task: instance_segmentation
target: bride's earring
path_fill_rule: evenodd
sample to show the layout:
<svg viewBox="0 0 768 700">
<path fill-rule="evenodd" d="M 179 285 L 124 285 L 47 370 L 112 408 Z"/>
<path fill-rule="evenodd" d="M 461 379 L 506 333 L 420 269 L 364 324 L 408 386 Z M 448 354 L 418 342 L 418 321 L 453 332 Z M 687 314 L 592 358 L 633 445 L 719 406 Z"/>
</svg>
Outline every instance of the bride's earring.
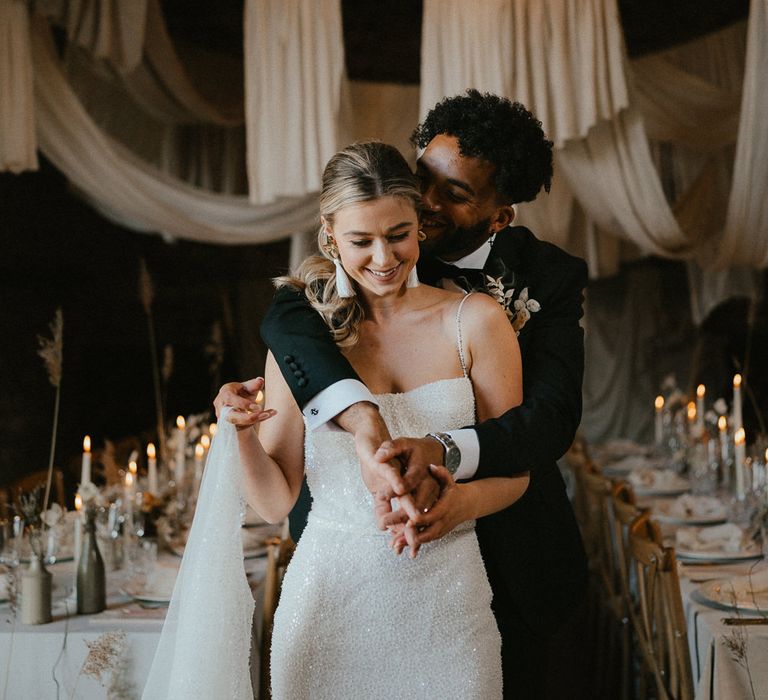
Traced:
<svg viewBox="0 0 768 700">
<path fill-rule="evenodd" d="M 333 261 L 336 269 L 336 289 L 340 298 L 351 298 L 357 295 L 348 276 L 342 265 L 339 257 L 334 257 Z"/>
<path fill-rule="evenodd" d="M 423 231 L 419 229 L 417 235 L 417 240 L 420 242 L 425 240 L 427 236 L 426 235 Z"/>
<path fill-rule="evenodd" d="M 411 269 L 408 275 L 406 282 L 406 288 L 413 288 L 418 287 L 420 283 L 418 278 L 416 266 L 415 264 Z"/>
</svg>

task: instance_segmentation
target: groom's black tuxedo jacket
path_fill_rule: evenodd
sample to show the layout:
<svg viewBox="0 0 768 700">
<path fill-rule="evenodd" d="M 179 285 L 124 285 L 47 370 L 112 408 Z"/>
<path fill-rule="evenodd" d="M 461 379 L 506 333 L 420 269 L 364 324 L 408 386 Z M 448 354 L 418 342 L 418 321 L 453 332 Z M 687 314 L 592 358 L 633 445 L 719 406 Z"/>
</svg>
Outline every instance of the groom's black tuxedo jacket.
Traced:
<svg viewBox="0 0 768 700">
<path fill-rule="evenodd" d="M 520 629 L 506 629 L 506 620 L 522 618 L 534 631 L 552 632 L 582 596 L 586 581 L 586 561 L 580 536 L 556 461 L 571 445 L 581 417 L 581 390 L 584 359 L 583 332 L 579 325 L 587 270 L 584 262 L 537 238 L 525 227 L 514 227 L 498 233 L 483 271 L 467 271 L 466 278 L 476 287 L 494 280 L 515 293 L 506 297 L 511 315 L 515 302 L 526 288 L 529 309 L 539 307 L 519 332 L 523 371 L 523 405 L 476 426 L 480 447 L 480 460 L 475 478 L 510 475 L 523 471 L 531 471 L 531 484 L 525 495 L 512 507 L 478 521 L 477 532 L 494 595 L 494 607 L 502 633 L 520 634 Z M 339 353 L 322 318 L 310 308 L 303 294 L 284 288 L 278 291 L 261 327 L 262 336 L 273 353 L 299 406 L 305 406 L 317 393 L 341 379 L 358 378 L 346 359 Z M 435 284 L 444 272 L 439 263 L 425 257 L 418 265 L 421 280 Z"/>
</svg>

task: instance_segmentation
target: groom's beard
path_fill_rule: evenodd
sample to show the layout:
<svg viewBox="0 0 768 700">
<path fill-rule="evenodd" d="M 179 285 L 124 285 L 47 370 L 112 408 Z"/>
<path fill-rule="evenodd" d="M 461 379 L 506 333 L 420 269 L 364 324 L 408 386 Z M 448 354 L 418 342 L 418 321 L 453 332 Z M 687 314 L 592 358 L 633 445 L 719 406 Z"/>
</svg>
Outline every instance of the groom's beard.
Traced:
<svg viewBox="0 0 768 700">
<path fill-rule="evenodd" d="M 420 245 L 423 251 L 447 261 L 455 261 L 473 252 L 489 239 L 491 235 L 490 224 L 490 217 L 470 227 L 447 227 L 445 231 L 435 238 L 426 240 Z"/>
</svg>

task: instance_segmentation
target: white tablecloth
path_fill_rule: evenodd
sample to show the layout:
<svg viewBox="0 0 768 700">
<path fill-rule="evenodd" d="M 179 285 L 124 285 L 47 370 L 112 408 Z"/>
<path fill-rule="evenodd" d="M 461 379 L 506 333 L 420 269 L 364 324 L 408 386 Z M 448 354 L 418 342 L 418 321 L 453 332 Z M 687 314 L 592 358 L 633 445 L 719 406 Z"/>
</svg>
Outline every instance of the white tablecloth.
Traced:
<svg viewBox="0 0 768 700">
<path fill-rule="evenodd" d="M 81 669 L 88 652 L 85 642 L 93 642 L 104 633 L 122 629 L 127 636 L 127 677 L 134 687 L 133 697 L 139 698 L 150 668 L 164 619 L 165 608 L 148 610 L 143 609 L 117 590 L 117 576 L 108 574 L 108 609 L 95 615 L 67 615 L 65 610 L 74 611 L 74 601 L 65 602 L 66 592 L 72 588 L 75 567 L 71 561 L 48 566 L 54 577 L 54 620 L 49 624 L 33 626 L 23 625 L 13 617 L 7 604 L 0 605 L 0 698 L 18 700 L 74 697 L 79 700 L 102 700 L 107 697 L 107 689 L 94 679 L 82 675 Z M 256 602 L 252 649 L 252 666 L 255 694 L 258 690 L 259 640 L 261 614 L 261 588 L 258 584 L 263 576 L 266 563 L 264 558 L 246 560 L 246 569 L 252 582 Z M 212 661 L 217 651 L 211 649 Z M 60 687 L 58 694 L 56 680 Z"/>
<path fill-rule="evenodd" d="M 735 627 L 722 624 L 722 618 L 738 617 L 734 610 L 714 608 L 702 602 L 696 592 L 700 584 L 683 577 L 681 583 L 694 682 L 696 689 L 695 700 L 751 700 L 752 694 L 746 669 L 737 662 L 723 642 L 725 638 L 733 635 Z M 747 656 L 757 700 L 768 700 L 768 625 L 741 627 L 747 638 Z M 691 576 L 706 576 L 706 567 L 690 567 Z M 753 562 L 728 568 L 745 575 Z M 743 618 L 756 617 L 755 613 L 741 612 Z"/>
</svg>

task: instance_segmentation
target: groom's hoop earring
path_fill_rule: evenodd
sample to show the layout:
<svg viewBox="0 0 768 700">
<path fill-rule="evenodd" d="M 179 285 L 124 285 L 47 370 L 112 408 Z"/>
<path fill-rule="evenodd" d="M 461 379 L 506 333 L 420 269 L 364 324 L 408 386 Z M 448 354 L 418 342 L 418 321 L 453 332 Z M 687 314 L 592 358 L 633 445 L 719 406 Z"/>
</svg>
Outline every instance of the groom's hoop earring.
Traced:
<svg viewBox="0 0 768 700">
<path fill-rule="evenodd" d="M 417 238 L 419 242 L 424 241 L 427 237 L 423 230 L 419 229 L 417 234 Z"/>
</svg>

